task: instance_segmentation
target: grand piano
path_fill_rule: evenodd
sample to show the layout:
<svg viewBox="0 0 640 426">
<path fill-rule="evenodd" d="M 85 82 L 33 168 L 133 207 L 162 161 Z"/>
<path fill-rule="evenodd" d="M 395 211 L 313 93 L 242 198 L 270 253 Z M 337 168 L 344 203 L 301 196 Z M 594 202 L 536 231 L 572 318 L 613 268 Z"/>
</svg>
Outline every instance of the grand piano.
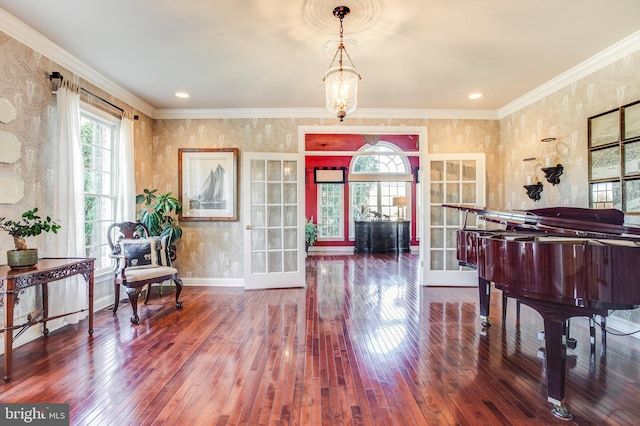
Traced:
<svg viewBox="0 0 640 426">
<path fill-rule="evenodd" d="M 493 211 L 465 205 L 443 204 L 447 208 L 459 209 L 463 214 L 463 224 L 457 235 L 457 256 L 460 264 L 478 269 L 480 315 L 484 326 L 489 327 L 490 284 L 503 291 L 503 296 L 514 298 L 537 311 L 544 320 L 546 369 L 548 401 L 553 404 L 553 414 L 560 419 L 571 420 L 572 416 L 564 401 L 566 365 L 566 323 L 571 317 L 600 315 L 604 317 L 613 309 L 620 310 L 637 308 L 640 303 L 640 227 L 625 225 L 623 212 L 613 209 L 549 208 L 510 212 Z M 469 214 L 475 214 L 479 219 L 497 229 L 467 227 Z"/>
</svg>

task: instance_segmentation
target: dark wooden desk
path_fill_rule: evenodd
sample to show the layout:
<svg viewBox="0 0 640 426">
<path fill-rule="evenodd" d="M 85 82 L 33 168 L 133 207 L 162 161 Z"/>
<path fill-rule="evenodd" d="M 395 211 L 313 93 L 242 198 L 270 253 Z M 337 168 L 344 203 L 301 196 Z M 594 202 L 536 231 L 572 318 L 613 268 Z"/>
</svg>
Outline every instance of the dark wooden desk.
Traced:
<svg viewBox="0 0 640 426">
<path fill-rule="evenodd" d="M 410 248 L 409 221 L 389 221 L 382 220 L 378 221 L 355 221 L 355 242 L 354 253 L 394 253 L 409 252 Z"/>
<path fill-rule="evenodd" d="M 93 333 L 94 272 L 94 259 L 88 258 L 42 258 L 34 267 L 13 269 L 6 265 L 0 265 L 0 290 L 1 300 L 4 307 L 4 326 L 1 331 L 4 335 L 4 374 L 3 379 L 8 382 L 11 378 L 13 335 L 13 330 L 21 329 L 16 338 L 32 325 L 43 323 L 43 333 L 46 337 L 49 331 L 46 326 L 46 321 L 82 312 L 88 311 L 89 325 L 89 336 Z M 50 282 L 61 280 L 81 273 L 88 285 L 88 308 L 51 317 L 48 317 L 48 286 Z M 14 325 L 14 305 L 19 302 L 19 295 L 27 288 L 38 285 L 42 286 L 42 314 L 40 319 L 28 317 L 28 322 L 18 325 Z"/>
</svg>

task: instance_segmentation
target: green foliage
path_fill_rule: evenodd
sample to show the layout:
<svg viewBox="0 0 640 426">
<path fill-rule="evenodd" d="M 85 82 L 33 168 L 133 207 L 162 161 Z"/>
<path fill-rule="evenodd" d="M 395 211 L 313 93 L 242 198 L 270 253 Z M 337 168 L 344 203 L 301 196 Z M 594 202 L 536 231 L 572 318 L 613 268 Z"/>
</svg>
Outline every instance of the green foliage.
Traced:
<svg viewBox="0 0 640 426">
<path fill-rule="evenodd" d="M 10 234 L 16 242 L 16 248 L 20 250 L 27 248 L 23 241 L 19 245 L 18 240 L 22 239 L 22 241 L 25 237 L 36 236 L 44 232 L 51 232 L 56 233 L 62 227 L 50 217 L 43 218 L 37 215 L 38 209 L 37 207 L 23 213 L 19 221 L 8 220 L 4 217 L 0 217 L 0 230 L 4 230 Z"/>
<path fill-rule="evenodd" d="M 311 219 L 305 218 L 305 241 L 310 247 L 314 244 L 318 237 L 318 226 L 313 221 L 313 216 Z"/>
<path fill-rule="evenodd" d="M 152 236 L 170 236 L 169 242 L 172 249 L 176 242 L 182 235 L 182 229 L 178 224 L 176 217 L 182 210 L 182 203 L 176 198 L 171 196 L 171 192 L 163 194 L 157 194 L 157 189 L 152 190 L 144 189 L 144 192 L 136 196 L 136 205 L 143 206 L 138 211 L 139 221 L 147 226 Z"/>
</svg>

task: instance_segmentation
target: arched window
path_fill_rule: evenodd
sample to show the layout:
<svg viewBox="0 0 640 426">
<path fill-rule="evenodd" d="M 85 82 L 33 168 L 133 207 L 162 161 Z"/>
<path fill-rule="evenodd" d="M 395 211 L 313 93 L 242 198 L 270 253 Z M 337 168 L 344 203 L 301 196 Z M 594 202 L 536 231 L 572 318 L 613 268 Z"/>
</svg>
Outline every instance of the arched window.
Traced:
<svg viewBox="0 0 640 426">
<path fill-rule="evenodd" d="M 397 174 L 409 174 L 410 167 L 406 157 L 399 155 L 394 155 L 398 150 L 396 146 L 387 142 L 381 141 L 374 146 L 366 145 L 359 150 L 363 155 L 355 156 L 352 160 L 350 168 L 350 174 L 369 174 L 373 173 L 382 175 Z M 385 179 L 381 175 L 380 179 Z"/>
<path fill-rule="evenodd" d="M 410 186 L 412 179 L 411 169 L 407 157 L 401 154 L 397 146 L 391 143 L 381 141 L 373 145 L 365 145 L 359 150 L 359 154 L 353 157 L 350 165 L 349 182 L 351 194 L 351 223 L 355 220 L 368 220 L 376 218 L 391 219 L 405 219 L 410 211 Z M 398 197 L 409 201 L 406 207 L 398 205 Z"/>
</svg>

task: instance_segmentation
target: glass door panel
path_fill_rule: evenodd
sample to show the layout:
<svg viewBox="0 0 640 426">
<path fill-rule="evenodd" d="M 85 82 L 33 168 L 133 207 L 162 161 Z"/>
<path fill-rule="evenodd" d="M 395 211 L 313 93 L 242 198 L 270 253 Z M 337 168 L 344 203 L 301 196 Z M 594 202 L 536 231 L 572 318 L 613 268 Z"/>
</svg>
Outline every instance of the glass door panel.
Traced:
<svg viewBox="0 0 640 426">
<path fill-rule="evenodd" d="M 302 169 L 304 162 L 299 159 L 297 154 L 257 153 L 246 153 L 244 160 L 243 186 L 245 195 L 244 199 L 249 201 L 245 207 L 245 217 L 250 218 L 245 224 L 245 246 L 250 248 L 245 253 L 245 288 L 252 289 L 294 287 L 304 286 L 304 214 L 303 210 L 298 201 L 303 199 L 304 182 L 298 182 L 298 177 L 305 176 Z"/>
</svg>

